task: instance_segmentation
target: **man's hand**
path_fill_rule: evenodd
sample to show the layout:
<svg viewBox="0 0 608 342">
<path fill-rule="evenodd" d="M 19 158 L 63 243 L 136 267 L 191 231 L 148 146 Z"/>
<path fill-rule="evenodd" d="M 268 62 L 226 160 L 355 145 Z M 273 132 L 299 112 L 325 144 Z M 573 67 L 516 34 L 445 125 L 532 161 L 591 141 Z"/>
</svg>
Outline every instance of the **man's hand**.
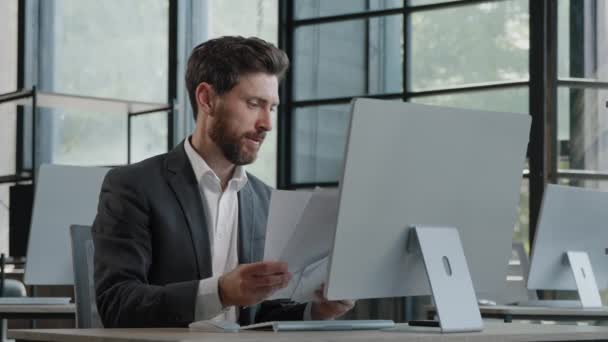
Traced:
<svg viewBox="0 0 608 342">
<path fill-rule="evenodd" d="M 343 315 L 354 307 L 356 301 L 350 300 L 330 301 L 323 295 L 324 289 L 325 284 L 322 284 L 320 288 L 315 291 L 315 294 L 318 300 L 318 301 L 312 303 L 311 312 L 311 318 L 314 320 L 329 320 L 334 319 Z"/>
<path fill-rule="evenodd" d="M 250 306 L 258 303 L 264 300 L 277 290 L 287 286 L 291 278 L 287 264 L 283 262 L 259 262 L 255 263 L 240 265 L 233 270 L 221 276 L 218 281 L 219 295 L 223 306 Z"/>
</svg>

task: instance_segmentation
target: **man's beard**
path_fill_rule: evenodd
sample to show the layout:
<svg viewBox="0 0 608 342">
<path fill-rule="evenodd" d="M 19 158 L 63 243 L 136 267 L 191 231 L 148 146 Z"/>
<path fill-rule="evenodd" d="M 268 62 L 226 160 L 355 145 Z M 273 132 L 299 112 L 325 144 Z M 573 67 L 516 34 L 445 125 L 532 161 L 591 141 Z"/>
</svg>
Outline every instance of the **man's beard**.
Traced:
<svg viewBox="0 0 608 342">
<path fill-rule="evenodd" d="M 252 153 L 246 152 L 246 149 L 242 148 L 245 143 L 245 138 L 251 138 L 260 141 L 260 147 L 267 132 L 249 132 L 238 136 L 231 133 L 228 126 L 228 121 L 226 118 L 226 113 L 218 113 L 218 118 L 216 124 L 210 131 L 210 137 L 219 147 L 227 160 L 236 165 L 243 165 L 250 164 L 255 161 L 259 148 Z"/>
</svg>

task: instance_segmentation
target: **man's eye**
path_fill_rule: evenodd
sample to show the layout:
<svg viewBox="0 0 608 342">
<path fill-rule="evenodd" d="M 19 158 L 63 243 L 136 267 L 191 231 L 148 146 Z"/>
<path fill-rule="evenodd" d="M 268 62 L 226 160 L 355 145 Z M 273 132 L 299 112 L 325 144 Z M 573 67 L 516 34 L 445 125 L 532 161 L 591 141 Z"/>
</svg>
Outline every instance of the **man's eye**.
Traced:
<svg viewBox="0 0 608 342">
<path fill-rule="evenodd" d="M 248 106 L 254 108 L 259 106 L 259 104 L 257 102 L 253 101 L 248 101 L 247 104 L 248 102 Z"/>
</svg>

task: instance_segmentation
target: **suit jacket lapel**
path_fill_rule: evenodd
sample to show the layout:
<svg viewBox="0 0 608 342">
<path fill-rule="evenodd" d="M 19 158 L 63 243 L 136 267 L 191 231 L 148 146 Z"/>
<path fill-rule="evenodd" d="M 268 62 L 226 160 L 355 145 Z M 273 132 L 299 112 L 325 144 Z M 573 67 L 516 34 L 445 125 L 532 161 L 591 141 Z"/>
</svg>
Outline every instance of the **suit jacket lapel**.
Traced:
<svg viewBox="0 0 608 342">
<path fill-rule="evenodd" d="M 263 260 L 263 255 L 265 239 L 265 220 L 261 219 L 261 215 L 265 215 L 259 207 L 258 198 L 249 182 L 240 190 L 238 195 L 239 207 L 239 218 L 238 251 L 240 264 L 257 262 Z M 260 306 L 260 304 L 240 309 L 239 323 L 243 325 L 251 324 L 255 322 L 255 317 Z"/>
<path fill-rule="evenodd" d="M 250 184 L 246 184 L 238 193 L 239 209 L 238 249 L 239 261 L 240 264 L 245 263 L 250 263 L 256 261 L 254 257 L 253 241 L 255 228 L 254 221 L 253 195 Z"/>
<path fill-rule="evenodd" d="M 183 142 L 174 149 L 167 156 L 168 181 L 183 211 L 188 223 L 188 227 L 197 259 L 197 268 L 201 279 L 207 278 L 212 276 L 212 268 L 209 237 L 207 223 L 203 203 L 198 186 L 198 182 L 195 177 L 194 172 L 185 152 Z"/>
</svg>

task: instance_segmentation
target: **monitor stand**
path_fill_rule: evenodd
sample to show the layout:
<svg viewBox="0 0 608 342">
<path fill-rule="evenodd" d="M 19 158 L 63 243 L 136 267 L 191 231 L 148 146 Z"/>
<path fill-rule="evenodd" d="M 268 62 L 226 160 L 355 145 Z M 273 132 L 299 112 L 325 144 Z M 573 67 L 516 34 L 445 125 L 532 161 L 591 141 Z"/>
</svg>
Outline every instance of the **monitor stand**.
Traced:
<svg viewBox="0 0 608 342">
<path fill-rule="evenodd" d="M 476 297 L 457 228 L 448 227 L 414 226 L 410 228 L 407 249 L 409 253 L 420 253 L 422 257 L 435 303 L 441 331 L 446 333 L 451 332 L 483 331 L 483 325 Z"/>
<path fill-rule="evenodd" d="M 564 263 L 569 265 L 572 271 L 576 284 L 581 304 L 583 308 L 601 308 L 602 304 L 600 295 L 594 275 L 588 255 L 586 252 L 576 251 L 569 251 L 564 254 Z"/>
</svg>

